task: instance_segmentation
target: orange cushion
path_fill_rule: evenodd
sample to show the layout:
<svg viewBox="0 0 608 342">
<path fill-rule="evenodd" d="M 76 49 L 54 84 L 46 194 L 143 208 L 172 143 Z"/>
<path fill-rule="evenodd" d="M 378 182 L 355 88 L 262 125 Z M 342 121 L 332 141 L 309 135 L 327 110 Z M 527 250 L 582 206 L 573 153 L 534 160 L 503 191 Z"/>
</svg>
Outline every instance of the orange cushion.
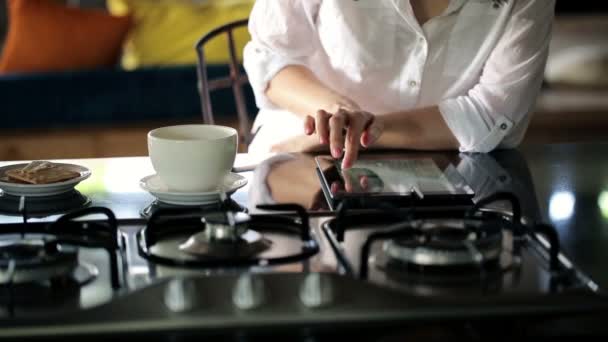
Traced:
<svg viewBox="0 0 608 342">
<path fill-rule="evenodd" d="M 118 61 L 121 53 L 122 45 L 130 27 L 131 21 L 129 16 L 114 17 L 103 10 L 71 8 L 52 0 L 8 0 L 9 28 L 3 53 L 0 59 L 0 73 L 13 72 L 33 72 L 75 70 L 115 65 Z"/>
</svg>

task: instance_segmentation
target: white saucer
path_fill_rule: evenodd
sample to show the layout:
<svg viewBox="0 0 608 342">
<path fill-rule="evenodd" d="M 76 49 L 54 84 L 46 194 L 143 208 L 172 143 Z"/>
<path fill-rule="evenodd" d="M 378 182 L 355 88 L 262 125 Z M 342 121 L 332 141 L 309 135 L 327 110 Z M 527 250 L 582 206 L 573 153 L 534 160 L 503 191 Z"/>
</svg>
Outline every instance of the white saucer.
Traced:
<svg viewBox="0 0 608 342">
<path fill-rule="evenodd" d="M 56 165 L 61 166 L 73 171 L 80 173 L 80 177 L 61 182 L 46 184 L 27 184 L 15 183 L 7 181 L 5 174 L 8 170 L 25 167 L 28 163 L 21 163 L 0 167 L 0 187 L 6 195 L 33 197 L 51 196 L 60 194 L 71 191 L 78 184 L 91 176 L 91 171 L 87 168 L 79 165 L 71 164 L 57 163 Z"/>
<path fill-rule="evenodd" d="M 140 180 L 140 187 L 150 193 L 160 201 L 169 204 L 187 206 L 196 206 L 210 204 L 219 201 L 220 197 L 220 187 L 215 190 L 206 192 L 182 192 L 174 190 L 170 190 L 161 180 L 157 174 L 145 177 Z M 242 175 L 234 173 L 230 173 L 224 180 L 221 189 L 228 195 L 232 194 L 247 184 L 247 179 Z"/>
</svg>

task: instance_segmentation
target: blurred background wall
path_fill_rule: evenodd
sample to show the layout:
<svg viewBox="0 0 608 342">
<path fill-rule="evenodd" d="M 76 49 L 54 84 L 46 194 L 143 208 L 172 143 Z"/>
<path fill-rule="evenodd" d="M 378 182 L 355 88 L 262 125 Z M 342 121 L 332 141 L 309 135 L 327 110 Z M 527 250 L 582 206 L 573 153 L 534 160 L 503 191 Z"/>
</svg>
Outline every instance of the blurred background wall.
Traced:
<svg viewBox="0 0 608 342">
<path fill-rule="evenodd" d="M 0 54 L 3 47 L 6 34 L 8 21 L 7 16 L 6 0 L 0 0 Z M 105 6 L 105 0 L 57 0 L 64 2 L 85 7 L 102 8 Z M 145 0 L 143 1 L 149 1 Z"/>
<path fill-rule="evenodd" d="M 196 70 L 192 58 L 188 63 L 157 65 L 158 60 L 141 60 L 139 66 L 125 63 L 124 53 L 122 61 L 117 61 L 114 67 L 74 72 L 42 73 L 19 75 L 0 75 L 0 154 L 0 160 L 143 155 L 147 153 L 145 136 L 149 129 L 166 124 L 200 120 L 200 105 L 196 85 Z M 547 70 L 545 87 L 539 100 L 539 104 L 524 143 L 538 143 L 595 140 L 608 140 L 608 1 L 595 1 L 557 0 L 555 28 Z M 197 13 L 200 8 L 176 9 L 181 17 L 156 25 L 157 21 L 169 18 L 164 9 L 173 5 L 189 3 L 200 7 L 201 0 L 129 0 L 131 4 L 159 6 L 152 17 L 142 19 L 135 11 L 136 30 L 144 28 L 162 36 L 155 44 L 143 46 L 154 54 L 168 50 L 173 43 L 189 35 L 180 48 L 193 54 L 193 42 L 211 28 L 231 20 L 246 17 L 248 8 L 254 0 L 241 0 L 248 3 L 244 6 Z M 221 124 L 235 125 L 234 116 L 235 111 L 230 97 L 221 94 L 213 100 L 226 115 L 221 118 Z M 56 0 L 71 5 L 87 8 L 106 8 L 106 3 L 123 3 L 127 0 Z M 0 53 L 4 45 L 7 28 L 6 0 L 0 0 Z M 216 63 L 221 64 L 227 54 L 223 43 L 214 47 Z M 211 70 L 211 75 L 225 72 L 225 68 L 220 65 Z M 244 33 L 240 39 L 241 46 L 247 38 Z M 113 15 L 122 10 L 118 6 L 112 11 Z M 223 0 L 209 0 L 219 4 Z"/>
<path fill-rule="evenodd" d="M 596 13 L 600 11 L 608 12 L 608 3 L 604 1 L 584 1 L 562 0 L 557 0 L 557 13 L 562 15 L 569 14 L 577 14 L 586 13 L 584 14 Z M 1 47 L 6 31 L 6 0 L 0 0 L 0 45 Z M 73 3 L 79 4 L 80 6 L 91 7 L 104 7 L 105 3 L 105 0 L 63 0 Z M 146 2 L 151 0 L 142 0 Z"/>
</svg>

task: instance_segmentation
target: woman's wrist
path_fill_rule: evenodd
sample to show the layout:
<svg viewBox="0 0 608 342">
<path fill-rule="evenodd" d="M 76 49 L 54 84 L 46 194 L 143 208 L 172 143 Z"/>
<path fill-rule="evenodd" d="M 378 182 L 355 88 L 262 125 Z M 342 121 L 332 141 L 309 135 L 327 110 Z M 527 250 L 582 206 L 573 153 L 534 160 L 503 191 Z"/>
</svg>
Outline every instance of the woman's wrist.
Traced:
<svg viewBox="0 0 608 342">
<path fill-rule="evenodd" d="M 389 113 L 375 116 L 376 127 L 380 127 L 379 131 L 370 132 L 370 136 L 375 138 L 372 148 L 384 149 L 407 148 L 410 140 L 413 139 L 412 132 L 413 127 L 408 121 L 408 117 L 405 112 L 398 115 L 395 113 Z"/>
<path fill-rule="evenodd" d="M 390 113 L 379 116 L 381 123 L 384 128 L 382 133 L 375 146 L 381 148 L 389 148 L 427 150 L 450 150 L 459 148 L 459 143 L 445 122 L 437 106 L 431 106 L 412 110 Z"/>
</svg>

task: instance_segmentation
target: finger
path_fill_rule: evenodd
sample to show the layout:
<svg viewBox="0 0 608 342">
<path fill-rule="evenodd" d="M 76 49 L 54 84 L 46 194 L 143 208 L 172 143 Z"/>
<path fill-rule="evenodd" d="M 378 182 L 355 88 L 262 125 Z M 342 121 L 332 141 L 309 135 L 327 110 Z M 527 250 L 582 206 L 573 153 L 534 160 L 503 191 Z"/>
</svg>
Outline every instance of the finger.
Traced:
<svg viewBox="0 0 608 342">
<path fill-rule="evenodd" d="M 364 116 L 359 116 L 355 119 L 352 119 L 349 125 L 345 142 L 345 152 L 342 167 L 345 169 L 351 168 L 358 156 L 359 149 L 361 137 L 367 120 L 369 120 Z"/>
<path fill-rule="evenodd" d="M 359 177 L 359 183 L 361 187 L 363 190 L 367 190 L 369 186 L 369 180 L 367 176 L 364 175 Z"/>
<path fill-rule="evenodd" d="M 340 111 L 329 119 L 330 135 L 330 150 L 333 157 L 337 159 L 342 157 L 344 148 L 344 130 L 346 126 L 346 116 L 344 112 Z"/>
<path fill-rule="evenodd" d="M 304 130 L 306 135 L 311 135 L 315 133 L 315 119 L 311 116 L 309 115 L 308 114 L 304 120 Z"/>
<path fill-rule="evenodd" d="M 346 192 L 351 193 L 353 192 L 353 188 L 352 177 L 351 173 L 347 170 L 343 171 L 344 188 Z"/>
<path fill-rule="evenodd" d="M 312 211 L 317 211 L 323 208 L 323 207 L 325 203 L 324 195 L 323 191 L 319 190 L 318 189 L 313 197 L 313 199 L 309 209 Z"/>
<path fill-rule="evenodd" d="M 339 182 L 335 181 L 336 182 L 333 182 L 330 189 L 332 194 L 337 194 L 342 188 L 341 184 Z"/>
<path fill-rule="evenodd" d="M 327 144 L 329 141 L 329 122 L 331 115 L 324 110 L 320 110 L 316 112 L 315 122 L 315 126 L 318 137 L 321 144 Z"/>
<path fill-rule="evenodd" d="M 380 137 L 384 130 L 383 122 L 376 117 L 372 117 L 370 121 L 367 125 L 361 137 L 361 145 L 366 148 L 368 148 L 374 144 Z"/>
</svg>

